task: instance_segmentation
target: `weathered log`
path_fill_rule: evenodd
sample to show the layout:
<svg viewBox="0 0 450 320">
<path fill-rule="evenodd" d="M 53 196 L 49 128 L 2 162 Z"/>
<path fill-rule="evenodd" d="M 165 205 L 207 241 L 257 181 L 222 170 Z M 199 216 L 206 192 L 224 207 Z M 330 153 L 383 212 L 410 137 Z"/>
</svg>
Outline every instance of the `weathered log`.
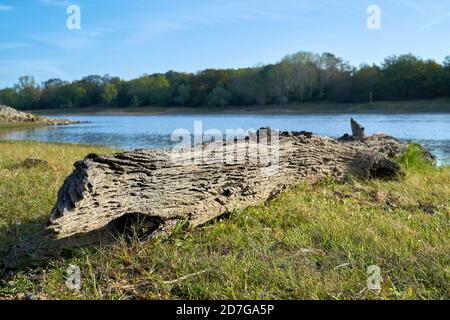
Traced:
<svg viewBox="0 0 450 320">
<path fill-rule="evenodd" d="M 131 152 L 103 155 L 91 154 L 81 161 L 75 163 L 75 169 L 59 191 L 58 198 L 45 231 L 30 238 L 14 249 L 5 261 L 6 266 L 13 267 L 27 254 L 31 252 L 38 256 L 46 253 L 49 249 L 105 243 L 110 242 L 116 233 L 122 233 L 138 220 L 142 222 L 148 234 L 169 234 L 174 226 L 181 221 L 193 227 L 201 225 L 233 210 L 239 210 L 262 203 L 285 189 L 304 181 L 314 181 L 325 176 L 340 180 L 353 176 L 364 179 L 377 177 L 384 178 L 394 178 L 401 174 L 401 167 L 388 158 L 403 154 L 408 146 L 389 136 L 375 135 L 361 140 L 344 142 L 306 132 L 285 132 L 279 134 L 279 163 L 251 164 L 251 158 L 262 153 L 254 139 L 212 143 L 196 149 L 189 153 L 179 153 L 183 163 L 173 163 L 172 153 L 153 150 L 139 150 Z M 205 154 L 206 148 L 232 146 L 235 150 L 245 150 L 245 163 L 191 163 L 191 159 Z"/>
<path fill-rule="evenodd" d="M 365 138 L 365 128 L 357 122 L 352 118 L 351 119 L 351 124 L 352 134 L 355 139 L 361 140 Z"/>
</svg>

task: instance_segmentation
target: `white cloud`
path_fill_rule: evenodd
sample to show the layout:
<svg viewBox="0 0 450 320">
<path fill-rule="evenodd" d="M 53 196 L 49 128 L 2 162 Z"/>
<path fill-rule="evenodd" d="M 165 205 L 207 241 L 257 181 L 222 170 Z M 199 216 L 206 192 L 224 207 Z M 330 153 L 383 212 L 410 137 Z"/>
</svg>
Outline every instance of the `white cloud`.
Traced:
<svg viewBox="0 0 450 320">
<path fill-rule="evenodd" d="M 60 60 L 46 59 L 31 59 L 27 60 L 17 59 L 11 60 L 0 60 L 0 72 L 12 74 L 16 74 L 18 77 L 22 75 L 33 75 L 37 77 L 45 78 L 54 77 L 62 77 L 65 75 L 59 66 L 62 64 Z"/>
<path fill-rule="evenodd" d="M 222 2 L 218 4 L 211 4 L 195 7 L 189 7 L 172 11 L 140 14 L 135 18 L 136 22 L 128 27 L 132 31 L 127 43 L 134 43 L 143 42 L 165 33 L 173 32 L 202 27 L 210 27 L 216 25 L 230 23 L 237 23 L 241 21 L 270 21 L 274 22 L 292 20 L 301 20 L 301 16 L 292 11 L 299 11 L 299 2 L 293 2 L 286 8 L 281 8 L 273 3 L 263 4 L 254 0 L 245 2 L 238 1 Z"/>
<path fill-rule="evenodd" d="M 414 11 L 420 15 L 424 15 L 426 14 L 426 10 L 424 5 L 423 5 L 421 1 L 409 0 L 394 0 L 394 2 L 399 4 L 410 9 Z"/>
<path fill-rule="evenodd" d="M 28 43 L 0 43 L 0 50 L 4 50 L 17 49 L 31 47 L 32 45 Z"/>
<path fill-rule="evenodd" d="M 432 20 L 422 27 L 423 30 L 429 29 L 430 28 L 437 24 L 438 24 L 450 18 L 450 12 L 447 13 L 439 17 Z"/>
<path fill-rule="evenodd" d="M 4 5 L 0 4 L 0 12 L 3 11 L 9 11 L 14 9 L 14 7 L 6 5 Z"/>
<path fill-rule="evenodd" d="M 39 2 L 45 5 L 50 6 L 67 7 L 74 3 L 73 2 L 66 0 L 39 0 Z"/>
<path fill-rule="evenodd" d="M 418 27 L 420 27 L 420 24 L 425 21 L 426 23 L 420 28 L 423 30 L 429 29 L 435 25 L 441 23 L 450 18 L 450 3 L 442 1 L 416 0 L 390 0 L 391 2 L 409 9 L 419 16 L 418 19 Z"/>
<path fill-rule="evenodd" d="M 98 31 L 94 31 L 88 32 L 81 31 L 75 32 L 68 31 L 58 34 L 52 34 L 38 35 L 30 37 L 33 40 L 42 44 L 58 48 L 63 50 L 70 51 L 75 51 L 89 48 L 95 45 L 100 37 L 102 36 L 102 32 Z"/>
</svg>

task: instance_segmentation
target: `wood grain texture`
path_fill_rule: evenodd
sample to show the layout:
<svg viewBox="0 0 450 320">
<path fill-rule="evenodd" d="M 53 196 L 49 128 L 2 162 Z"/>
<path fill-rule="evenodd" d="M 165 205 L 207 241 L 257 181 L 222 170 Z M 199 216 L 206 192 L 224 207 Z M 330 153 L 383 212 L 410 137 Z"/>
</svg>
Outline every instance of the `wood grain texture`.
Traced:
<svg viewBox="0 0 450 320">
<path fill-rule="evenodd" d="M 66 180 L 60 190 L 45 231 L 32 237 L 13 249 L 5 264 L 14 267 L 26 254 L 44 255 L 50 249 L 106 243 L 113 240 L 115 235 L 124 231 L 139 220 L 144 223 L 145 229 L 153 236 L 170 234 L 174 226 L 181 221 L 193 227 L 201 225 L 233 210 L 241 210 L 264 202 L 286 189 L 294 186 L 302 181 L 312 181 L 325 177 L 344 180 L 351 176 L 362 179 L 379 178 L 395 178 L 402 174 L 401 167 L 389 159 L 403 154 L 408 145 L 383 134 L 347 141 L 343 141 L 306 132 L 281 132 L 279 136 L 279 160 L 276 166 L 269 162 L 251 161 L 262 152 L 254 139 L 212 143 L 179 155 L 175 164 L 171 153 L 153 150 L 138 150 L 131 152 L 101 155 L 95 154 L 88 155 L 84 160 L 76 162 L 74 171 Z M 222 146 L 235 151 L 244 150 L 245 162 L 231 163 L 207 161 L 192 163 L 191 158 L 205 156 L 205 150 L 220 150 Z M 270 137 L 274 132 L 266 129 L 264 134 Z"/>
</svg>

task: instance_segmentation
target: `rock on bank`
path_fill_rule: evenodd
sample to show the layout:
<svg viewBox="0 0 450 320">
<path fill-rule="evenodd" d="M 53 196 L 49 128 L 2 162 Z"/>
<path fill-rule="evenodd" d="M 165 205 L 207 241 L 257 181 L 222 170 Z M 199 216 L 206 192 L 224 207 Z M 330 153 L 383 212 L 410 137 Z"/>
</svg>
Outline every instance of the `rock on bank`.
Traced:
<svg viewBox="0 0 450 320">
<path fill-rule="evenodd" d="M 0 105 L 0 124 L 31 123 L 41 124 L 48 125 L 65 125 L 81 123 L 78 121 L 74 121 L 66 119 L 45 117 L 43 116 L 37 116 L 30 113 L 19 111 L 15 109 L 8 106 Z"/>
</svg>

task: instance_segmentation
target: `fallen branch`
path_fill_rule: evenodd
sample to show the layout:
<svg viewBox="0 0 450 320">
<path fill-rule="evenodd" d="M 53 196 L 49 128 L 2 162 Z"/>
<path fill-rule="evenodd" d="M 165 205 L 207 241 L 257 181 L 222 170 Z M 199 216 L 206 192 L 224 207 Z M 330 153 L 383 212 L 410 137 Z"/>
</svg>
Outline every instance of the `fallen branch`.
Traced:
<svg viewBox="0 0 450 320">
<path fill-rule="evenodd" d="M 400 166 L 388 158 L 402 155 L 407 148 L 406 144 L 386 135 L 376 135 L 364 138 L 342 141 L 305 132 L 285 132 L 279 134 L 278 164 L 251 164 L 252 152 L 262 153 L 252 138 L 241 141 L 215 142 L 180 156 L 185 163 L 173 162 L 172 154 L 168 152 L 149 150 L 103 155 L 92 154 L 75 164 L 75 169 L 62 186 L 46 230 L 30 238 L 12 250 L 4 263 L 10 267 L 17 266 L 28 253 L 43 257 L 51 250 L 77 246 L 104 244 L 114 240 L 115 235 L 133 230 L 150 236 L 170 234 L 175 226 L 182 221 L 193 227 L 201 225 L 233 210 L 240 210 L 263 203 L 282 191 L 303 181 L 313 181 L 325 177 L 342 180 L 351 176 L 363 179 L 378 178 L 395 178 L 402 173 Z M 191 158 L 201 157 L 207 148 L 231 145 L 236 150 L 245 150 L 244 163 L 231 164 L 222 162 L 214 163 L 190 163 Z M 274 132 L 267 130 L 266 134 L 269 138 Z"/>
<path fill-rule="evenodd" d="M 189 274 L 185 276 L 181 277 L 180 278 L 168 281 L 164 281 L 161 283 L 166 284 L 175 284 L 181 282 L 190 278 L 192 278 L 207 272 L 210 270 L 208 269 L 206 269 L 195 273 Z"/>
</svg>

